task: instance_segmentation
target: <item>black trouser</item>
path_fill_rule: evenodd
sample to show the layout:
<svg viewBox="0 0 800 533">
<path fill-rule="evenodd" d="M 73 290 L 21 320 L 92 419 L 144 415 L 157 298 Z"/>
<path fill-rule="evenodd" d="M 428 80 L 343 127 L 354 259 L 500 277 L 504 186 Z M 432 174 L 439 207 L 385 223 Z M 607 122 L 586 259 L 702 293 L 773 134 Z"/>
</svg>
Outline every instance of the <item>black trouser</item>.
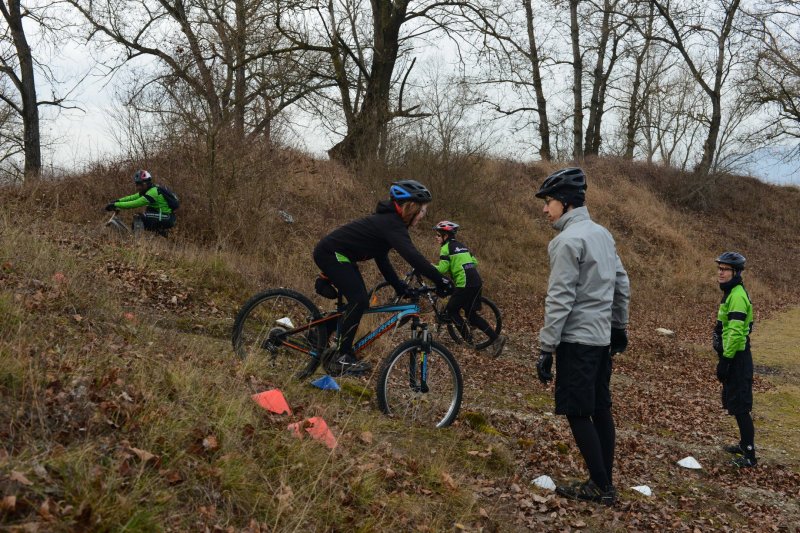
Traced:
<svg viewBox="0 0 800 533">
<path fill-rule="evenodd" d="M 498 337 L 491 325 L 478 313 L 481 308 L 481 296 L 482 286 L 470 287 L 456 288 L 453 294 L 450 298 L 445 308 L 445 313 L 453 322 L 462 334 L 463 338 L 468 338 L 469 332 L 464 319 L 461 315 L 462 309 L 470 324 L 488 336 L 493 341 Z"/>
<path fill-rule="evenodd" d="M 555 389 L 556 413 L 566 415 L 575 440 L 587 466 L 591 478 L 597 486 L 603 489 L 612 484 L 615 446 L 615 428 L 611 408 L 610 382 L 612 371 L 612 361 L 608 346 L 590 346 L 573 343 L 563 342 L 556 349 L 556 384 Z"/>
<path fill-rule="evenodd" d="M 153 231 L 161 235 L 166 235 L 166 231 L 174 226 L 176 222 L 176 218 L 174 213 L 168 214 L 147 211 L 143 213 L 134 215 L 134 218 L 141 220 L 145 230 L 149 231 Z"/>
<path fill-rule="evenodd" d="M 340 353 L 352 352 L 352 348 L 359 324 L 364 312 L 369 307 L 369 300 L 367 290 L 364 281 L 356 264 L 348 262 L 339 262 L 334 253 L 318 247 L 313 252 L 314 261 L 321 270 L 331 281 L 346 300 L 346 305 L 339 323 L 338 343 L 337 348 Z"/>
</svg>

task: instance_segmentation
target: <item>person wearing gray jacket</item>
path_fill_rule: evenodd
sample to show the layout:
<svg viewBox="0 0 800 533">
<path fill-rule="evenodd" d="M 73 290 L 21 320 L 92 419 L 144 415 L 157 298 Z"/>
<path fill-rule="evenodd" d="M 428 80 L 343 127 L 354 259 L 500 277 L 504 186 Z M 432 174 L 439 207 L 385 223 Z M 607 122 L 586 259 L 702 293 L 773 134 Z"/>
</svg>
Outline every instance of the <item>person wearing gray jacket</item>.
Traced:
<svg viewBox="0 0 800 533">
<path fill-rule="evenodd" d="M 567 168 L 554 173 L 545 180 L 535 196 L 545 200 L 544 213 L 559 233 L 548 246 L 551 269 L 545 306 L 544 326 L 540 331 L 540 354 L 537 364 L 537 376 L 545 384 L 552 380 L 553 353 L 556 357 L 555 413 L 567 416 L 573 436 L 589 470 L 590 480 L 557 487 L 557 493 L 568 498 L 613 505 L 617 499 L 612 477 L 615 442 L 615 430 L 611 409 L 610 379 L 612 370 L 612 355 L 625 351 L 628 341 L 626 332 L 630 294 L 629 278 L 616 251 L 614 239 L 606 228 L 592 221 L 585 206 L 586 176 L 580 168 Z"/>
</svg>

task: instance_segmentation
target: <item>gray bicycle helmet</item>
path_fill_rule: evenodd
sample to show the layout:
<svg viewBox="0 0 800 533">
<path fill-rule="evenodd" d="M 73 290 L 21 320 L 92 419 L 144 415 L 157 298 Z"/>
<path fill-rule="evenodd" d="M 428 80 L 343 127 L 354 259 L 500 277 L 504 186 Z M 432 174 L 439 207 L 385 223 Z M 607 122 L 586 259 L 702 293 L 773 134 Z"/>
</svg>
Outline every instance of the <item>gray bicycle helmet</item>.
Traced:
<svg viewBox="0 0 800 533">
<path fill-rule="evenodd" d="M 421 203 L 428 203 L 432 201 L 432 196 L 429 190 L 419 182 L 415 180 L 401 180 L 393 183 L 390 189 L 390 196 L 395 202 L 402 203 L 410 201 Z"/>
<path fill-rule="evenodd" d="M 731 252 L 725 251 L 714 261 L 718 264 L 723 264 L 730 265 L 736 272 L 740 272 L 745 269 L 746 259 L 742 254 L 735 252 Z"/>
</svg>

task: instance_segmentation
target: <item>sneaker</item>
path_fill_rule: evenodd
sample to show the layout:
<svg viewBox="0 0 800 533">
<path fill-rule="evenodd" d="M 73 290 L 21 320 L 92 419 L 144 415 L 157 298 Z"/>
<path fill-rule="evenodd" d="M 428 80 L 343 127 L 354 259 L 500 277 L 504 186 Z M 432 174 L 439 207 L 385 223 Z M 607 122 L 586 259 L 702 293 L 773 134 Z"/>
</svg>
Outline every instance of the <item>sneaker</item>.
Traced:
<svg viewBox="0 0 800 533">
<path fill-rule="evenodd" d="M 507 341 L 507 335 L 499 335 L 491 345 L 487 347 L 487 350 L 486 350 L 490 357 L 494 358 L 498 358 L 501 354 Z"/>
<path fill-rule="evenodd" d="M 370 371 L 372 367 L 368 362 L 360 361 L 351 353 L 344 353 L 335 361 L 335 366 L 341 375 L 359 375 Z"/>
<path fill-rule="evenodd" d="M 732 445 L 723 446 L 723 450 L 728 453 L 736 455 L 744 455 L 744 451 L 741 446 L 742 445 L 737 443 Z"/>
<path fill-rule="evenodd" d="M 613 486 L 609 486 L 603 491 L 591 480 L 581 483 L 575 483 L 568 485 L 560 485 L 556 487 L 556 493 L 569 499 L 584 501 L 590 501 L 607 506 L 611 506 L 615 504 L 618 496 L 616 490 Z"/>
<path fill-rule="evenodd" d="M 757 459 L 753 456 L 742 455 L 734 458 L 732 461 L 733 466 L 740 468 L 749 468 L 757 466 Z"/>
</svg>

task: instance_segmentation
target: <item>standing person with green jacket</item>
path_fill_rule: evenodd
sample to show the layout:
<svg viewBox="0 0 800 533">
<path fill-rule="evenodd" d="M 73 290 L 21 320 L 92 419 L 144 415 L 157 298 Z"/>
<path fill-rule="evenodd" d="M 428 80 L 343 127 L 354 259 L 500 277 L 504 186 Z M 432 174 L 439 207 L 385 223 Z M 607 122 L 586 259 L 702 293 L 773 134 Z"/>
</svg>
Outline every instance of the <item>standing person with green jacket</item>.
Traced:
<svg viewBox="0 0 800 533">
<path fill-rule="evenodd" d="M 540 331 L 540 354 L 537 364 L 537 375 L 544 384 L 552 380 L 552 362 L 556 355 L 555 413 L 566 416 L 576 443 L 589 471 L 588 481 L 556 486 L 557 493 L 571 499 L 591 501 L 605 505 L 614 505 L 617 495 L 612 479 L 615 444 L 615 429 L 612 413 L 610 384 L 613 354 L 625 351 L 628 342 L 626 330 L 629 313 L 630 287 L 628 276 L 617 253 L 614 240 L 608 230 L 592 220 L 585 205 L 586 178 L 581 168 L 565 168 L 551 175 L 545 180 L 535 196 L 545 201 L 543 212 L 558 232 L 549 244 L 550 274 L 545 305 L 544 325 Z"/>
<path fill-rule="evenodd" d="M 481 305 L 482 279 L 477 268 L 477 260 L 463 243 L 456 240 L 456 234 L 460 226 L 454 222 L 446 220 L 440 222 L 433 228 L 436 232 L 436 238 L 441 247 L 439 263 L 435 265 L 437 270 L 444 275 L 448 275 L 453 281 L 455 288 L 445 308 L 445 313 L 466 338 L 470 335 L 465 320 L 461 315 L 462 310 L 471 325 L 484 333 L 492 342 L 486 349 L 491 357 L 496 358 L 501 354 L 507 339 L 506 335 L 498 335 L 491 326 L 479 313 Z"/>
<path fill-rule="evenodd" d="M 134 215 L 134 226 L 141 223 L 145 230 L 153 231 L 166 238 L 167 230 L 175 226 L 176 220 L 174 211 L 170 204 L 171 199 L 166 197 L 172 193 L 154 184 L 150 173 L 145 170 L 138 170 L 133 178 L 137 193 L 120 198 L 108 204 L 105 209 L 109 211 L 145 207 L 145 212 Z"/>
<path fill-rule="evenodd" d="M 753 399 L 752 391 L 753 375 L 753 363 L 750 342 L 750 336 L 753 326 L 753 310 L 749 296 L 743 284 L 741 274 L 745 267 L 746 259 L 742 254 L 735 252 L 724 252 L 715 260 L 718 265 L 718 282 L 723 295 L 717 314 L 717 320 L 713 335 L 713 347 L 719 358 L 716 371 L 717 378 L 722 384 L 722 406 L 736 419 L 740 434 L 739 444 L 725 446 L 724 450 L 735 455 L 732 463 L 739 468 L 754 467 L 757 463 L 754 442 L 754 427 L 751 415 Z"/>
</svg>

